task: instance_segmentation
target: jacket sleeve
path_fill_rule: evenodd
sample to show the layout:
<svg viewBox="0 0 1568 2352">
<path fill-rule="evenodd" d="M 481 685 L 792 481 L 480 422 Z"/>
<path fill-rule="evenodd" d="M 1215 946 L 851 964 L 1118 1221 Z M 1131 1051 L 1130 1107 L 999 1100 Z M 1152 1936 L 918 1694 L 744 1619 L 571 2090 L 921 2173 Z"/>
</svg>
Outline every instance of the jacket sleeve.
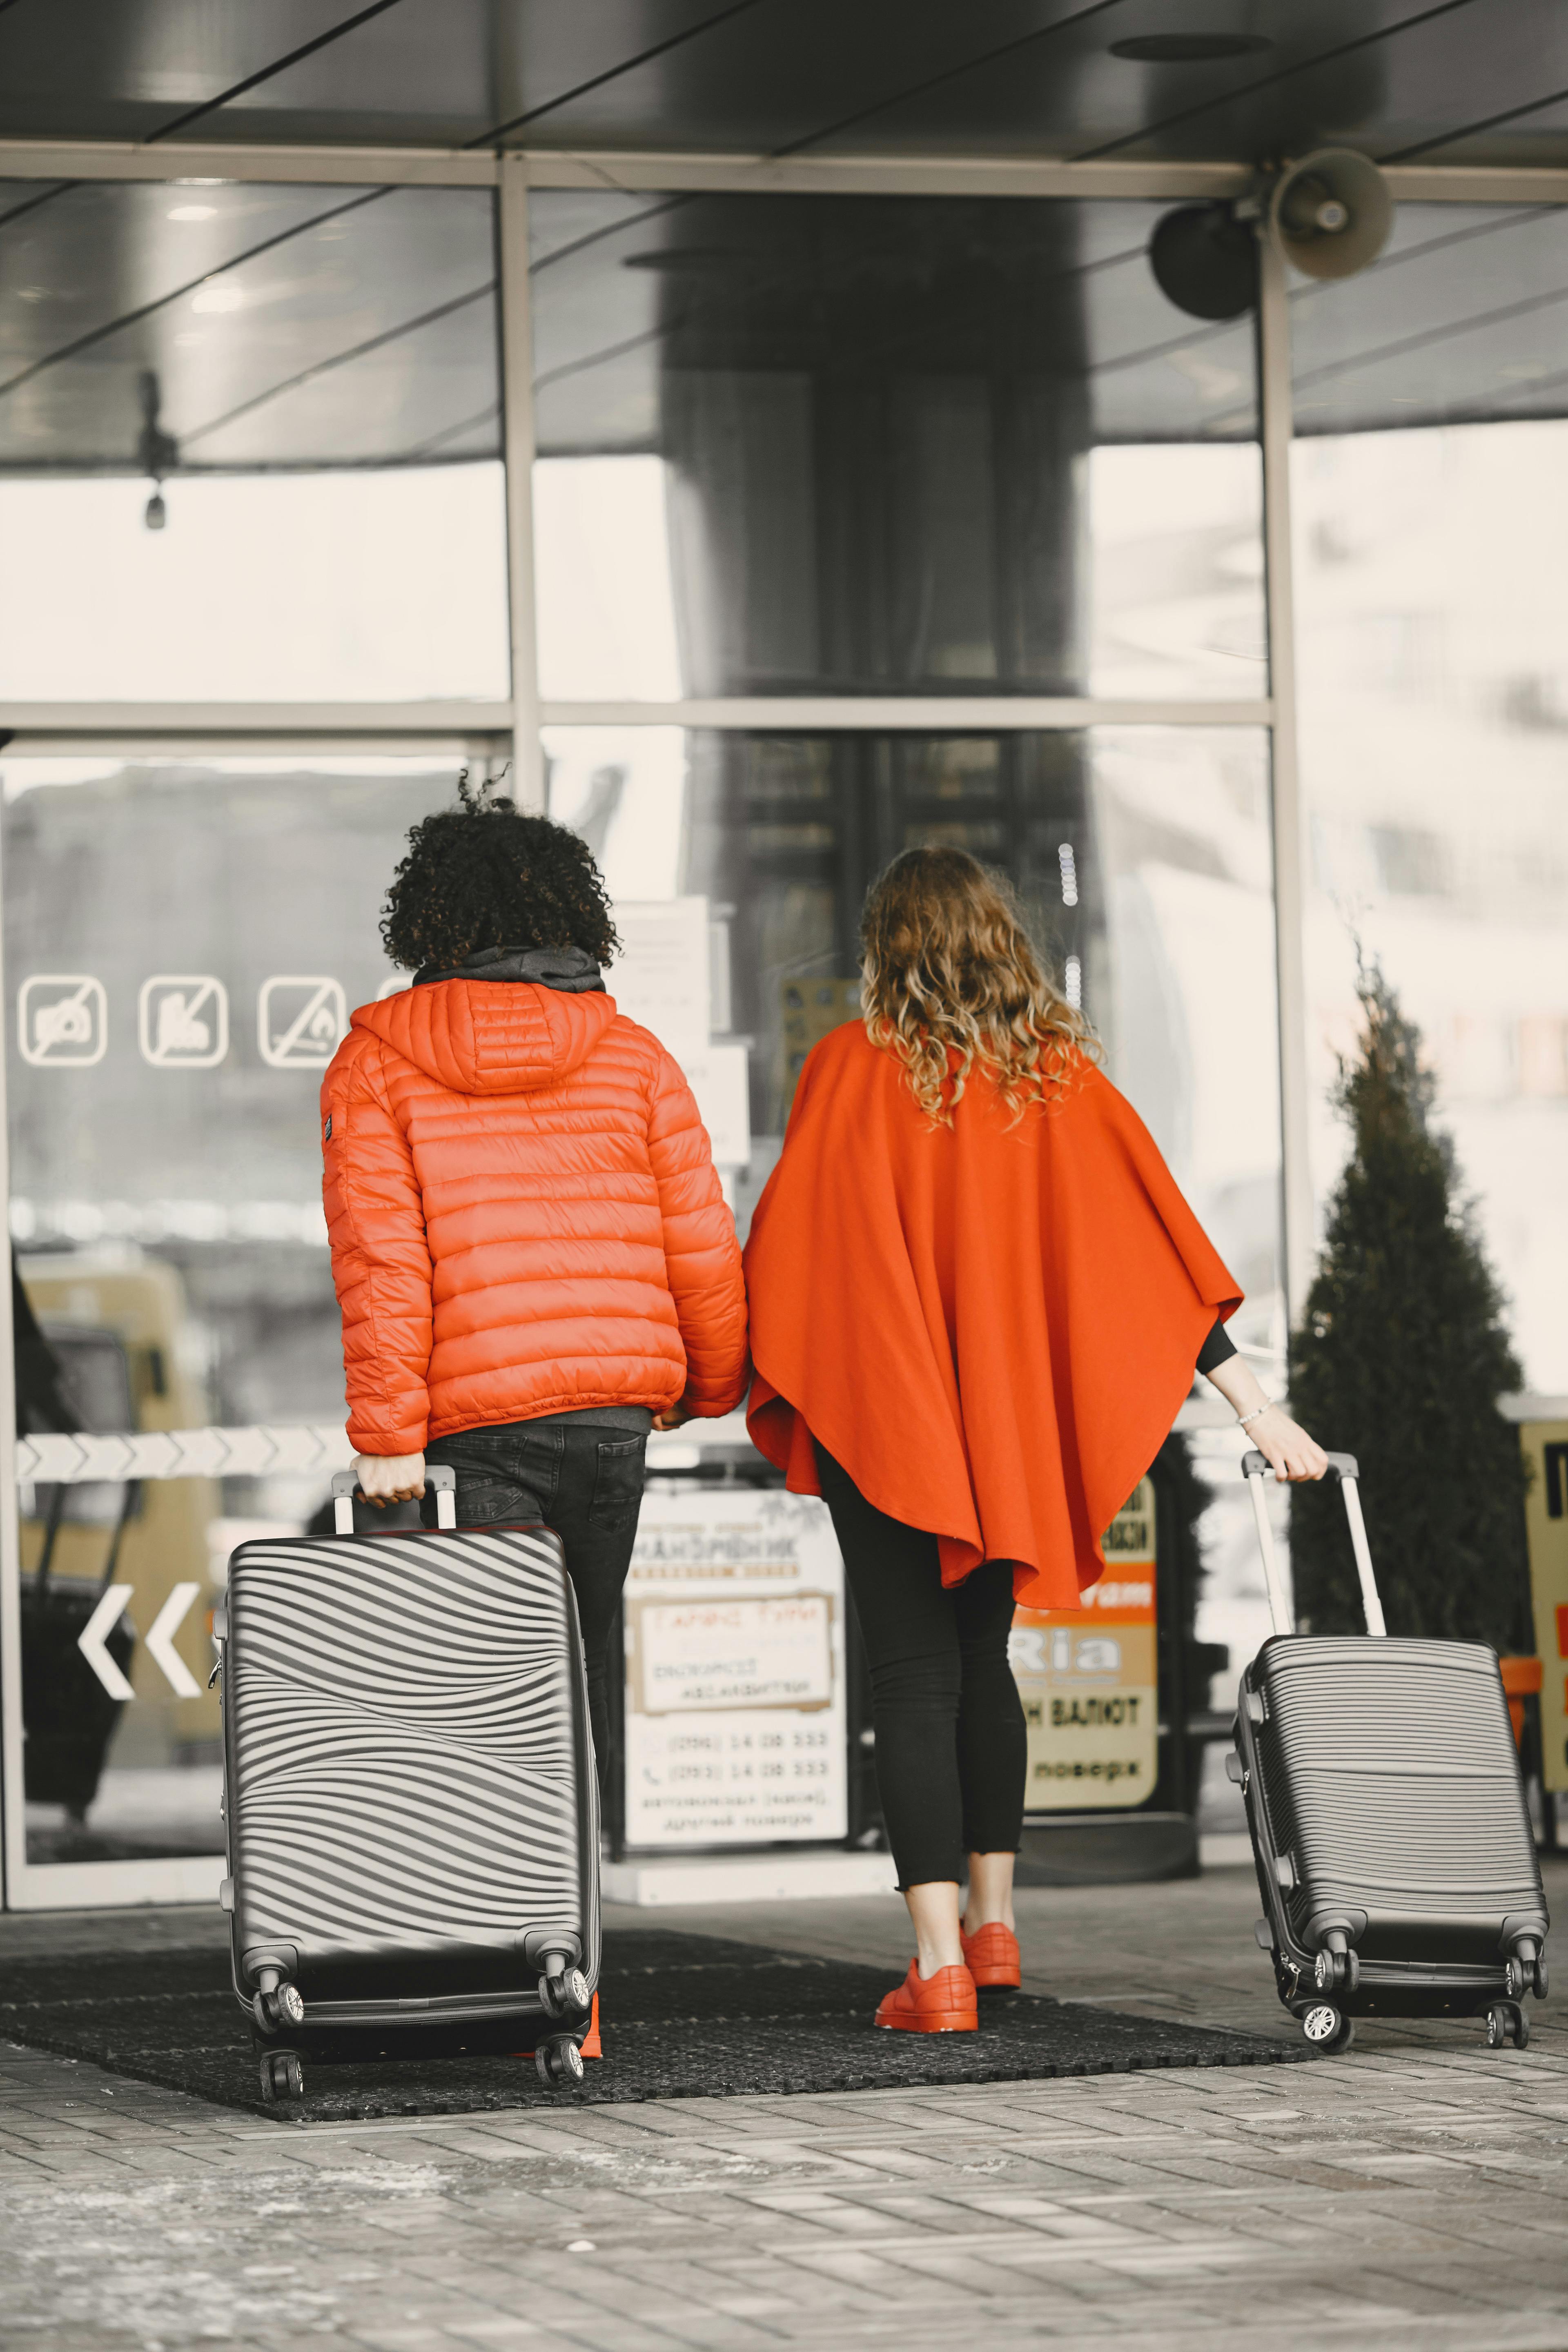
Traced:
<svg viewBox="0 0 1568 2352">
<path fill-rule="evenodd" d="M 731 1211 L 726 1204 L 697 1105 L 678 1064 L 662 1049 L 655 1074 L 647 1145 L 659 1198 L 667 1271 L 687 1359 L 687 1385 L 680 1403 L 694 1416 L 715 1417 L 734 1410 L 745 1391 L 749 1374 L 746 1302 L 739 1244 Z"/>
<path fill-rule="evenodd" d="M 350 1438 L 359 1451 L 374 1455 L 408 1454 L 423 1450 L 428 1427 L 427 1376 L 432 1342 L 432 1265 L 419 1188 L 406 1139 L 386 1097 L 375 1043 L 360 1033 L 352 1033 L 329 1069 L 321 1092 L 325 1205 L 335 1287 L 342 1314 Z"/>
</svg>

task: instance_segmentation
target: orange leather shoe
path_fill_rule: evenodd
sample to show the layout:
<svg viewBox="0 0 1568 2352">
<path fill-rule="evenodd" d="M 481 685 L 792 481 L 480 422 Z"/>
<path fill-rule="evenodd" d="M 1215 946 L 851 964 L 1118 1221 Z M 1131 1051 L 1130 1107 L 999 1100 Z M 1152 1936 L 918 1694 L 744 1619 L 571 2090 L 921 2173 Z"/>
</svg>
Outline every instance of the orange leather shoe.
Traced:
<svg viewBox="0 0 1568 2352">
<path fill-rule="evenodd" d="M 1002 1922 L 990 1922 L 976 1930 L 973 1936 L 960 1932 L 966 1961 L 977 1989 L 1018 1989 L 1021 1979 L 1021 1953 L 1016 1933 Z"/>
<path fill-rule="evenodd" d="M 974 1981 L 967 1967 L 953 1965 L 939 1969 L 927 1980 L 920 1978 L 918 1960 L 912 1960 L 903 1983 L 881 2000 L 874 2020 L 879 2028 L 916 2032 L 976 2032 L 977 2009 Z"/>
</svg>

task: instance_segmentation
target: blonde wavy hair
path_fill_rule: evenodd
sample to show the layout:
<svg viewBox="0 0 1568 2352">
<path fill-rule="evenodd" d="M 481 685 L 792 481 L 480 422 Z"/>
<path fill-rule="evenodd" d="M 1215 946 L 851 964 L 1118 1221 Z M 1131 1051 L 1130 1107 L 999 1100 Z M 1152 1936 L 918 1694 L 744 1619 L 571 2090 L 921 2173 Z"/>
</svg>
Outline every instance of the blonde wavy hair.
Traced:
<svg viewBox="0 0 1568 2352">
<path fill-rule="evenodd" d="M 863 1017 L 872 1044 L 900 1058 L 918 1103 L 932 1123 L 949 1126 L 976 1062 L 994 1080 L 1016 1123 L 1033 1101 L 1044 1104 L 1061 1092 L 1081 1056 L 1099 1055 L 1089 1026 L 1049 980 L 1026 931 L 1009 883 L 961 848 L 929 846 L 908 849 L 894 859 L 868 892 L 861 920 Z"/>
</svg>

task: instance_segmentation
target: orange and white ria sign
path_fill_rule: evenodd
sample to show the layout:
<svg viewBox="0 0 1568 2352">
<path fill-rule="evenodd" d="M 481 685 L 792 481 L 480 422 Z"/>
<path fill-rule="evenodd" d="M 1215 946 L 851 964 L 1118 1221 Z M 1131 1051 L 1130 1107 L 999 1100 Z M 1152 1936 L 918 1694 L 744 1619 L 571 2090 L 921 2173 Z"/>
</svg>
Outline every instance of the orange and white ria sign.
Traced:
<svg viewBox="0 0 1568 2352">
<path fill-rule="evenodd" d="M 1155 1496 L 1146 1477 L 1112 1523 L 1102 1544 L 1108 1569 L 1100 1582 L 1085 1592 L 1077 1610 L 1016 1610 L 1009 1643 L 1010 1661 L 1024 1701 L 1028 1741 L 1027 1812 L 1135 1807 L 1152 1795 L 1158 1771 L 1158 1709 L 1155 1604 Z"/>
</svg>

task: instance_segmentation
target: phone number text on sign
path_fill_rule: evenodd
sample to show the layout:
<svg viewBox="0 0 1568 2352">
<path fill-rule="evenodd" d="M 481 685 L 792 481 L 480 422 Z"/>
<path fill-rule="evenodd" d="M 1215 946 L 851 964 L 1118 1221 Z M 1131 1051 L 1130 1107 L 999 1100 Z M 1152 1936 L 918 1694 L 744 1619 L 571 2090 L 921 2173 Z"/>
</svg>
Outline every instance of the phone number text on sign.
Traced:
<svg viewBox="0 0 1568 2352">
<path fill-rule="evenodd" d="M 847 1823 L 841 1563 L 825 1507 L 814 1499 L 740 1488 L 662 1491 L 656 1487 L 645 1498 L 626 1604 L 626 1837 L 632 1848 L 737 1846 L 843 1838 Z"/>
</svg>

